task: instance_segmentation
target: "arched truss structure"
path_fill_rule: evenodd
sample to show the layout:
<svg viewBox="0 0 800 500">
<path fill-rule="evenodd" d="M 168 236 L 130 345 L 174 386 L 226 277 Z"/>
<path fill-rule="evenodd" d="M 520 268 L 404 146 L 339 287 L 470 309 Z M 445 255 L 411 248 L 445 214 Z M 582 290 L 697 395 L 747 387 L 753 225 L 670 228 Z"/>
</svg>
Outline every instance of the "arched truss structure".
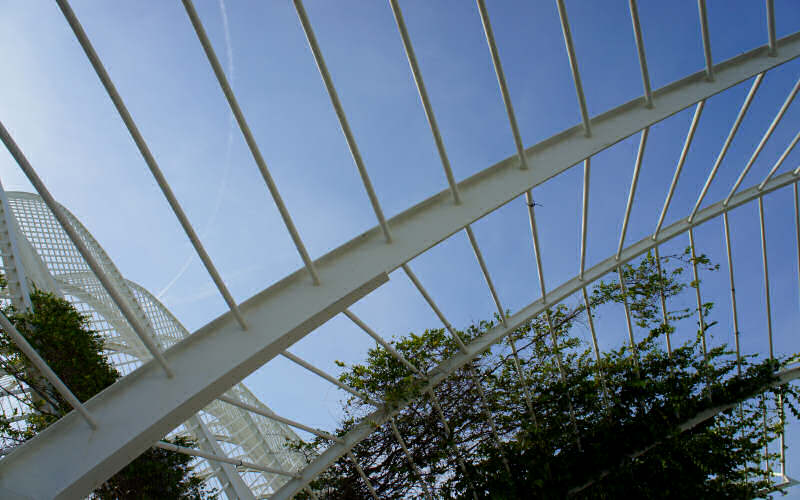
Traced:
<svg viewBox="0 0 800 500">
<path fill-rule="evenodd" d="M 7 192 L 4 199 L 10 209 L 4 222 L 13 229 L 26 282 L 65 297 L 89 318 L 91 328 L 103 335 L 109 360 L 124 376 L 132 372 L 152 357 L 40 197 L 29 193 Z M 300 439 L 286 424 L 218 400 L 211 403 L 178 427 L 173 433 L 188 435 L 206 452 L 275 469 L 292 471 L 301 468 L 306 462 L 303 456 L 286 448 L 286 443 Z M 60 207 L 69 221 L 118 288 L 126 292 L 129 303 L 151 330 L 160 349 L 167 349 L 189 336 L 189 332 L 152 294 L 137 284 L 124 278 L 99 244 L 78 220 L 65 207 Z M 239 471 L 232 465 L 201 459 L 195 470 L 200 477 L 214 477 L 218 480 L 213 485 L 224 490 L 229 498 L 248 497 L 262 498 L 270 495 L 286 481 L 287 477 L 264 471 L 248 470 Z M 254 407 L 268 414 L 273 413 L 240 382 L 224 393 L 226 397 L 235 402 Z M 10 395 L 0 401 L 8 416 L 17 406 Z M 11 390 L 14 386 L 15 380 L 7 374 L 0 383 Z M 14 281 L 14 275 L 7 273 L 10 282 Z M 1 240 L 10 244 L 6 235 Z"/>
<path fill-rule="evenodd" d="M 663 87 L 652 90 L 635 0 L 630 0 L 633 36 L 637 47 L 643 85 L 642 96 L 596 116 L 589 116 L 563 0 L 556 0 L 583 123 L 528 148 L 523 145 L 484 0 L 478 0 L 478 8 L 508 119 L 517 154 L 459 182 L 454 178 L 397 0 L 389 1 L 450 188 L 389 219 L 385 218 L 308 17 L 300 0 L 292 1 L 378 221 L 377 226 L 319 258 L 311 258 L 270 174 L 191 0 L 182 0 L 189 19 L 305 267 L 237 305 L 177 201 L 85 31 L 66 0 L 56 0 L 147 164 L 230 309 L 180 342 L 164 350 L 148 343 L 151 328 L 119 304 L 126 300 L 104 273 L 112 274 L 73 233 L 69 235 L 135 333 L 155 359 L 101 393 L 0 462 L 0 492 L 37 497 L 76 497 L 84 494 L 183 421 L 211 403 L 239 381 L 276 356 L 283 355 L 342 387 L 341 383 L 285 350 L 334 315 L 345 314 L 385 347 L 385 341 L 349 311 L 348 307 L 386 282 L 392 272 L 402 269 L 450 332 L 457 333 L 410 267 L 408 262 L 459 231 L 465 230 L 499 310 L 503 311 L 470 224 L 523 195 L 526 200 L 541 295 L 462 348 L 461 352 L 422 376 L 430 390 L 478 354 L 505 338 L 514 328 L 583 289 L 621 265 L 687 232 L 693 244 L 693 228 L 721 217 L 727 229 L 727 212 L 746 203 L 759 204 L 763 236 L 763 198 L 778 190 L 793 188 L 796 201 L 800 169 L 777 173 L 798 138 L 793 141 L 766 178 L 749 187 L 742 182 L 800 88 L 799 79 L 726 198 L 706 204 L 705 195 L 765 73 L 800 56 L 800 32 L 777 40 L 772 1 L 766 1 L 765 44 L 724 62 L 713 60 L 704 0 L 698 2 L 706 68 Z M 545 288 L 531 189 L 583 162 L 584 178 L 581 256 L 575 276 L 550 289 Z M 591 267 L 585 266 L 590 164 L 592 156 L 637 133 L 641 139 L 618 251 Z M 626 241 L 625 234 L 649 127 L 693 105 L 696 111 L 659 219 L 653 221 L 654 232 L 640 241 Z M 754 82 L 692 212 L 672 222 L 665 218 L 704 104 L 726 89 L 753 78 Z M 342 437 L 330 436 L 332 445 L 301 469 L 282 471 L 291 478 L 270 498 L 289 499 L 378 426 L 384 425 L 409 402 L 370 401 L 376 409 Z M 4 127 L 0 127 L 3 142 L 62 225 L 69 225 L 21 149 Z M 769 291 L 764 237 L 764 277 Z M 799 228 L 797 205 L 791 217 Z M 81 456 L 82 460 L 62 460 L 66 456 Z M 792 370 L 784 380 L 797 376 Z"/>
</svg>

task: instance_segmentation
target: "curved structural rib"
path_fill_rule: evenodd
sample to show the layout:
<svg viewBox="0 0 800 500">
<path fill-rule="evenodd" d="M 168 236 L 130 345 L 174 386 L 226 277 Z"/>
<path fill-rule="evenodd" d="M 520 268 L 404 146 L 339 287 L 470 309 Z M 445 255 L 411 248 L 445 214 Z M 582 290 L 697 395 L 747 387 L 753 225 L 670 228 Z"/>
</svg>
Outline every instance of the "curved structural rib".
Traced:
<svg viewBox="0 0 800 500">
<path fill-rule="evenodd" d="M 791 171 L 772 179 L 761 192 L 755 186 L 737 193 L 730 201 L 727 207 L 720 201 L 698 212 L 692 224 L 683 219 L 661 230 L 655 240 L 650 235 L 621 251 L 619 259 L 614 254 L 586 271 L 582 280 L 577 276 L 548 292 L 546 304 L 540 299 L 533 302 L 508 318 L 505 324 L 497 325 L 468 344 L 465 352 L 460 352 L 428 372 L 427 383 L 418 391 L 421 395 L 432 389 L 469 361 L 507 336 L 529 319 L 538 315 L 556 304 L 629 261 L 673 238 L 684 234 L 691 228 L 713 219 L 734 208 L 761 197 L 775 190 L 798 182 L 799 178 Z M 360 424 L 341 437 L 346 444 L 337 443 L 328 448 L 303 471 L 300 479 L 291 480 L 273 496 L 272 500 L 288 499 L 345 453 L 353 446 L 368 436 L 413 400 L 400 400 L 393 405 L 385 405 L 363 419 Z"/>
<path fill-rule="evenodd" d="M 98 419 L 98 430 L 90 431 L 75 413 L 68 415 L 3 460 L 0 470 L 0 491 L 7 496 L 14 492 L 25 492 L 36 497 L 77 497 L 85 494 L 210 401 L 296 341 L 387 280 L 387 274 L 444 239 L 530 189 L 592 155 L 653 124 L 745 80 L 800 55 L 800 34 L 779 40 L 777 57 L 769 57 L 765 46 L 715 66 L 715 80 L 709 83 L 702 71 L 653 92 L 653 108 L 646 107 L 642 97 L 592 119 L 592 137 L 585 137 L 582 125 L 574 127 L 526 151 L 526 160 L 536 167 L 521 171 L 516 155 L 458 184 L 464 202 L 456 206 L 448 189 L 389 220 L 394 242 L 387 246 L 379 226 L 320 258 L 316 263 L 322 285 L 310 286 L 304 270 L 298 271 L 241 304 L 240 309 L 250 329 L 243 332 L 230 313 L 226 313 L 163 353 L 176 376 L 168 381 L 151 362 L 88 401 L 87 408 Z M 759 194 L 748 190 L 734 196 L 729 207 L 793 181 L 784 175 L 773 178 Z M 349 434 L 344 445 L 337 445 L 320 457 L 308 474 L 344 453 L 357 437 Z M 650 240 L 636 244 L 622 252 L 622 260 L 630 259 L 656 243 Z M 576 291 L 586 283 L 570 282 L 547 295 L 554 301 L 569 290 Z M 535 303 L 511 318 L 509 329 L 540 309 Z M 507 333 L 505 328 L 496 339 L 484 338 L 469 348 L 473 355 Z M 285 498 L 306 483 L 290 481 L 276 498 Z M 697 213 L 696 223 L 721 213 L 716 205 Z M 660 231 L 659 242 L 684 230 L 673 225 Z M 585 280 L 593 280 L 602 274 L 598 267 L 587 270 Z M 444 364 L 456 366 L 470 358 L 468 353 Z"/>
<path fill-rule="evenodd" d="M 91 329 L 102 335 L 109 360 L 121 373 L 126 374 L 152 358 L 93 272 L 64 232 L 55 217 L 40 197 L 29 193 L 5 192 L 10 219 L 17 232 L 25 274 L 31 276 L 31 284 L 66 298 L 79 310 L 87 314 Z M 242 474 L 228 464 L 204 461 L 194 469 L 201 476 L 215 473 L 228 498 L 253 498 L 271 494 L 287 480 L 286 476 L 270 473 L 265 468 L 293 471 L 301 469 L 307 462 L 303 454 L 286 449 L 286 439 L 296 440 L 300 439 L 289 427 L 272 419 L 215 401 L 172 432 L 190 435 L 203 452 L 220 456 L 225 454 L 217 441 L 223 440 L 234 446 L 227 451 L 231 458 L 255 464 L 257 468 Z M 63 214 L 85 243 L 94 257 L 121 292 L 125 294 L 130 306 L 153 333 L 153 340 L 163 351 L 191 334 L 166 307 L 144 288 L 133 282 L 125 279 L 95 238 L 68 209 L 60 207 Z M 240 382 L 227 392 L 229 400 L 263 411 L 269 410 Z"/>
</svg>

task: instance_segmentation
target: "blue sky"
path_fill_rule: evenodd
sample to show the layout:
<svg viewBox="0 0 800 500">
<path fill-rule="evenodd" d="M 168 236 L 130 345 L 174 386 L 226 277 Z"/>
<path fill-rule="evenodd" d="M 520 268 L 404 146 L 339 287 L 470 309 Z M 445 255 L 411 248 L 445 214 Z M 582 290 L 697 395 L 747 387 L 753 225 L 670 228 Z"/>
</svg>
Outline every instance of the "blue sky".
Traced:
<svg viewBox="0 0 800 500">
<path fill-rule="evenodd" d="M 0 82 L 0 117 L 58 200 L 76 214 L 108 252 L 125 276 L 152 290 L 192 331 L 227 309 L 196 257 L 180 275 L 192 249 L 56 5 L 51 3 L 1 1 L 0 56 L 6 70 Z M 245 299 L 299 267 L 301 262 L 238 129 L 232 129 L 229 110 L 180 2 L 76 2 L 72 5 L 176 194 L 238 302 Z M 272 173 L 312 257 L 319 257 L 377 223 L 290 1 L 197 1 L 197 8 Z M 390 216 L 447 187 L 388 2 L 308 2 L 306 7 L 383 209 Z M 402 1 L 402 9 L 456 178 L 463 179 L 515 153 L 514 146 L 475 3 Z M 527 147 L 578 123 L 580 116 L 554 1 L 489 3 L 488 7 L 524 142 Z M 627 3 L 571 1 L 566 3 L 589 110 L 593 116 L 643 94 Z M 473 225 L 504 306 L 513 311 L 539 297 L 523 200 L 515 200 Z M 411 263 L 452 323 L 460 327 L 492 315 L 494 306 L 465 236 L 460 232 Z M 640 2 L 639 9 L 653 88 L 659 88 L 704 66 L 696 1 Z M 534 190 L 546 278 L 550 289 L 577 273 L 583 167 L 579 165 Z M 797 351 L 798 282 L 790 187 L 765 199 L 776 352 Z M 616 250 L 638 142 L 636 135 L 595 156 L 592 161 L 587 267 Z M 282 359 L 275 359 L 246 381 L 277 412 L 315 426 L 332 427 L 342 393 Z M 651 128 L 627 241 L 635 241 L 653 232 L 694 111 L 692 107 Z M 752 203 L 731 212 L 743 350 L 767 352 L 757 205 Z M 708 100 L 665 224 L 689 213 L 750 86 L 750 80 Z M 800 62 L 791 62 L 768 73 L 707 197 L 707 204 L 725 196 L 800 74 Z M 391 281 L 352 309 L 387 338 L 440 325 L 402 273 L 392 273 Z M 767 42 L 764 2 L 718 0 L 707 5 L 713 57 L 717 63 Z M 358 362 L 373 342 L 345 318 L 338 316 L 290 349 L 330 372 L 337 372 L 334 361 Z M 696 228 L 697 247 L 723 266 L 720 272 L 703 274 L 702 295 L 716 302 L 714 343 L 733 342 L 721 219 Z M 741 187 L 758 184 L 798 131 L 800 104 L 792 105 Z M 602 347 L 613 347 L 624 340 L 623 311 L 607 310 L 597 320 Z M 800 30 L 800 9 L 793 0 L 775 0 L 778 37 Z M 9 155 L 0 152 L 0 177 L 7 189 L 32 190 Z M 686 236 L 667 244 L 662 253 L 680 250 L 689 243 Z M 800 152 L 794 151 L 779 172 L 799 166 Z M 789 470 L 800 476 L 800 461 L 790 456 Z M 787 441 L 792 445 L 800 435 L 794 425 Z"/>
</svg>

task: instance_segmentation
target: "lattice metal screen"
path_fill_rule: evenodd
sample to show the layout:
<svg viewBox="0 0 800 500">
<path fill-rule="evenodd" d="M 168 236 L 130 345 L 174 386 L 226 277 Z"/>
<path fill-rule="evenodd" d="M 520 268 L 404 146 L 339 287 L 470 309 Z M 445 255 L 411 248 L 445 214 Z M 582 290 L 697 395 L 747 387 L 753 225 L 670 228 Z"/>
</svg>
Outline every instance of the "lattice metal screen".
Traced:
<svg viewBox="0 0 800 500">
<path fill-rule="evenodd" d="M 53 278 L 57 288 L 54 292 L 64 296 L 89 318 L 90 328 L 105 337 L 108 359 L 125 376 L 150 359 L 150 355 L 135 335 L 119 310 L 50 211 L 37 195 L 12 192 L 6 194 L 15 222 L 21 231 L 18 237 L 29 243 Z M 241 409 L 225 403 L 216 402 L 203 410 L 201 417 L 213 432 L 227 456 L 239 460 L 286 470 L 298 470 L 305 462 L 304 458 L 286 448 L 287 444 L 300 439 L 287 425 L 267 418 L 262 415 L 251 415 Z M 126 289 L 151 328 L 159 346 L 164 350 L 189 336 L 189 332 L 153 295 L 137 284 L 124 279 L 100 246 L 74 216 L 62 208 L 69 218 L 71 225 L 82 235 L 82 241 L 90 247 L 95 258 L 103 262 L 103 270 L 114 275 L 120 288 Z M 257 498 L 268 496 L 286 480 L 280 476 L 260 471 L 242 470 L 241 474 L 247 485 Z M 201 477 L 208 477 L 210 484 L 225 492 L 227 480 L 222 476 L 212 477 L 212 473 L 220 467 L 201 458 L 195 469 Z M 269 411 L 243 384 L 237 384 L 225 394 L 238 401 Z M 185 434 L 197 442 L 202 442 L 203 436 L 190 425 L 184 424 L 170 434 Z M 14 408 L 21 408 L 12 397 L 5 397 L 0 400 L 6 415 L 12 415 Z M 3 376 L 4 387 L 14 388 L 13 377 Z"/>
</svg>

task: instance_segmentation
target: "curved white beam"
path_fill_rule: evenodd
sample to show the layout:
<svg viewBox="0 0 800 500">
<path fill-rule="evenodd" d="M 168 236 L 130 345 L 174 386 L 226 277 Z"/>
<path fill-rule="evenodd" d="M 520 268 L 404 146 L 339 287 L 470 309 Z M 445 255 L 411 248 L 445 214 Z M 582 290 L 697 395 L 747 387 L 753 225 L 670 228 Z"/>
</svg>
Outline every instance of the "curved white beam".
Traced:
<svg viewBox="0 0 800 500">
<path fill-rule="evenodd" d="M 512 332 L 526 321 L 572 295 L 590 283 L 601 278 L 618 267 L 666 241 L 683 234 L 691 228 L 715 218 L 732 209 L 755 199 L 759 199 L 767 193 L 797 182 L 799 178 L 790 171 L 772 179 L 762 191 L 755 187 L 736 193 L 726 208 L 721 201 L 698 212 L 692 224 L 684 218 L 660 231 L 656 240 L 649 236 L 627 247 L 617 260 L 616 254 L 611 256 L 586 271 L 583 280 L 576 276 L 548 293 L 548 299 L 546 303 L 539 299 L 508 318 L 505 325 L 499 324 L 475 339 L 462 351 L 429 371 L 427 383 L 415 393 L 423 394 L 435 387 L 457 370 Z M 287 500 L 359 442 L 413 401 L 413 399 L 403 399 L 390 406 L 386 404 L 370 414 L 343 436 L 344 444 L 336 443 L 322 453 L 301 472 L 300 478 L 290 480 L 272 496 L 270 500 Z"/>
<path fill-rule="evenodd" d="M 98 313 L 100 318 L 92 316 L 91 327 L 104 335 L 106 348 L 113 349 L 133 357 L 130 361 L 112 360 L 117 369 L 132 363 L 139 365 L 151 358 L 124 318 L 103 290 L 102 286 L 60 229 L 58 223 L 41 198 L 30 193 L 9 192 L 8 197 L 14 226 L 26 228 L 19 231 L 19 243 L 26 274 L 35 277 L 36 286 L 49 292 L 68 296 Z M 299 453 L 293 455 L 285 449 L 285 439 L 295 440 L 300 438 L 285 425 L 262 417 L 250 414 L 243 410 L 214 402 L 203 409 L 206 413 L 214 416 L 216 425 L 224 429 L 235 446 L 239 446 L 246 454 L 237 457 L 247 461 L 284 470 L 295 471 L 307 462 Z M 156 342 L 162 350 L 189 336 L 190 332 L 149 292 L 137 284 L 124 278 L 100 245 L 76 217 L 65 208 L 61 207 L 65 216 L 98 261 L 129 301 L 131 307 L 154 333 Z M 286 481 L 286 477 L 260 471 L 249 479 L 254 494 L 273 491 Z M 226 393 L 237 401 L 247 401 L 249 405 L 266 410 L 265 406 L 252 395 L 243 384 L 239 383 Z M 203 451 L 220 454 L 203 446 L 204 437 L 196 425 L 191 424 L 194 418 L 184 424 L 201 446 Z M 238 480 L 232 476 L 220 480 L 227 492 Z M 230 491 L 229 498 L 248 498 L 244 493 L 234 494 Z M 213 467 L 218 475 L 231 466 Z M 48 261 L 46 267 L 38 252 Z"/>
<path fill-rule="evenodd" d="M 88 401 L 85 407 L 98 419 L 98 429 L 91 433 L 76 414 L 68 415 L 10 454 L 0 464 L 0 491 L 23 493 L 37 498 L 78 497 L 85 495 L 176 426 L 241 379 L 388 279 L 386 274 L 495 209 L 590 156 L 659 121 L 762 72 L 800 56 L 800 33 L 779 40 L 777 57 L 769 57 L 764 46 L 715 66 L 715 80 L 708 83 L 702 71 L 653 92 L 653 108 L 644 107 L 644 98 L 638 98 L 592 119 L 592 137 L 585 137 L 582 126 L 576 126 L 525 151 L 531 169 L 521 171 L 516 154 L 458 184 L 464 203 L 455 206 L 449 188 L 389 220 L 394 242 L 387 246 L 380 226 L 372 229 L 315 261 L 323 284 L 313 287 L 309 282 L 303 268 L 239 305 L 250 331 L 242 331 L 230 313 L 220 316 L 163 354 L 176 376 L 166 380 L 153 363 L 148 363 Z M 562 299 L 564 289 L 573 292 L 598 276 L 594 268 L 586 272 L 585 283 L 570 282 L 548 293 L 548 303 Z M 497 340 L 485 338 L 451 362 L 457 364 Z M 656 243 L 651 240 L 631 246 L 620 259 L 630 259 Z M 790 182 L 785 175 L 772 178 L 761 194 L 773 189 L 777 184 Z M 538 310 L 537 302 L 520 312 L 517 320 Z M 661 231 L 659 241 L 673 237 L 673 225 Z M 701 211 L 705 215 L 719 209 L 716 205 Z M 744 199 L 741 192 L 731 201 Z M 510 320 L 509 328 L 520 324 Z"/>
</svg>

